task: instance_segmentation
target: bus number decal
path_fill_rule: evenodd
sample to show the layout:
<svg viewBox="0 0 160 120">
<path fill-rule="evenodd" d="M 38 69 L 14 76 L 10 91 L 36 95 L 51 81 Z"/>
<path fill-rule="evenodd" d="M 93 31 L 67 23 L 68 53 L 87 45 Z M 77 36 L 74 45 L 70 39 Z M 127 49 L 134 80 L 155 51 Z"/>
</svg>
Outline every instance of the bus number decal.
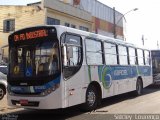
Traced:
<svg viewBox="0 0 160 120">
<path fill-rule="evenodd" d="M 14 74 L 19 74 L 20 69 L 19 66 L 15 66 L 14 69 Z"/>
</svg>

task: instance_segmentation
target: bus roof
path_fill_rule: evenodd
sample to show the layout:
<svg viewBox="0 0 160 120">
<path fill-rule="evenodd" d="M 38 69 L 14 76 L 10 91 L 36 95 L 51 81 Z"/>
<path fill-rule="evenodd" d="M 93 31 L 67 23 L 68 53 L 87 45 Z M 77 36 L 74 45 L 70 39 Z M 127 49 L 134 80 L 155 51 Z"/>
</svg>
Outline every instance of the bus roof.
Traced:
<svg viewBox="0 0 160 120">
<path fill-rule="evenodd" d="M 89 37 L 93 38 L 92 37 L 96 39 L 102 40 L 103 41 L 107 41 L 118 44 L 122 44 L 130 46 L 136 46 L 134 44 L 128 43 L 122 40 L 118 39 L 113 39 L 115 38 L 105 36 L 98 34 L 93 33 L 80 30 L 73 28 L 68 27 L 59 25 L 53 25 L 58 29 L 59 27 L 59 29 L 63 28 L 64 30 L 64 31 L 73 33 L 77 34 L 77 33 L 81 35 L 82 36 Z"/>
<path fill-rule="evenodd" d="M 60 25 L 42 25 L 38 26 L 34 26 L 21 29 L 18 30 L 10 34 L 11 35 L 15 33 L 16 32 L 18 32 L 25 29 L 35 27 L 54 27 L 62 33 L 64 32 L 68 32 L 77 34 L 77 33 L 82 36 L 86 36 L 85 37 L 98 39 L 103 41 L 107 41 L 113 43 L 127 46 L 141 49 L 145 49 L 146 48 L 139 47 L 131 43 L 129 43 L 125 41 L 118 39 L 117 39 L 110 37 L 105 36 L 98 34 L 93 33 L 80 30 L 73 28 L 68 27 Z"/>
<path fill-rule="evenodd" d="M 93 38 L 92 37 L 96 39 L 98 39 L 104 41 L 112 42 L 113 43 L 127 46 L 136 48 L 148 50 L 147 48 L 137 46 L 131 43 L 129 43 L 125 41 L 118 39 L 117 39 L 110 37 L 105 36 L 98 34 L 93 33 L 80 30 L 73 28 L 68 27 L 59 25 L 54 25 L 57 29 L 60 28 L 60 29 L 63 28 L 65 32 L 69 32 L 77 34 L 77 33 L 81 35 L 82 36 L 89 37 Z"/>
</svg>

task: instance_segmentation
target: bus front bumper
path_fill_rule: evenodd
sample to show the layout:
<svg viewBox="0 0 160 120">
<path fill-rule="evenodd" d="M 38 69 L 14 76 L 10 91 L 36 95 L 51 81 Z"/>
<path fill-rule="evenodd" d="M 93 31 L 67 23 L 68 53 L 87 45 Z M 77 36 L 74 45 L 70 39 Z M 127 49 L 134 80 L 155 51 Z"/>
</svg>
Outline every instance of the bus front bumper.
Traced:
<svg viewBox="0 0 160 120">
<path fill-rule="evenodd" d="M 59 92 L 55 92 L 51 94 L 46 96 L 40 97 L 31 97 L 17 96 L 13 96 L 8 94 L 7 97 L 8 101 L 8 105 L 11 106 L 23 108 L 34 109 L 45 109 L 43 110 L 47 109 L 45 110 L 50 109 L 56 109 L 63 108 L 60 94 L 57 93 Z"/>
</svg>

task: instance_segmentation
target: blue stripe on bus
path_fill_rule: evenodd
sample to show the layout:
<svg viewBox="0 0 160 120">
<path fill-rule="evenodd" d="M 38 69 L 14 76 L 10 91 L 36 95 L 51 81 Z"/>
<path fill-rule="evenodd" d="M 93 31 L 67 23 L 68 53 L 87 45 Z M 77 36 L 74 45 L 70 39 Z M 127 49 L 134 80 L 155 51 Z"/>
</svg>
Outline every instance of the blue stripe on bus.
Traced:
<svg viewBox="0 0 160 120">
<path fill-rule="evenodd" d="M 128 78 L 133 78 L 139 76 L 150 76 L 151 74 L 151 67 L 149 66 L 131 66 L 133 67 L 129 66 L 103 66 L 103 70 L 101 67 L 101 66 L 98 67 L 99 79 L 100 77 L 102 81 L 102 78 L 103 80 L 102 75 L 105 70 L 107 75 L 108 74 L 111 75 L 113 81 L 114 80 L 120 80 Z"/>
<path fill-rule="evenodd" d="M 121 80 L 125 79 L 134 78 L 138 76 L 151 76 L 151 67 L 149 66 L 98 66 L 98 71 L 99 77 L 100 79 L 98 80 L 102 81 L 104 88 L 108 89 L 111 85 L 112 84 L 112 80 Z"/>
<path fill-rule="evenodd" d="M 18 93 L 41 93 L 48 89 L 53 87 L 54 85 L 59 84 L 60 84 L 60 76 L 55 79 L 41 86 L 26 86 L 28 87 L 24 86 L 10 86 L 10 90 L 13 92 Z"/>
</svg>

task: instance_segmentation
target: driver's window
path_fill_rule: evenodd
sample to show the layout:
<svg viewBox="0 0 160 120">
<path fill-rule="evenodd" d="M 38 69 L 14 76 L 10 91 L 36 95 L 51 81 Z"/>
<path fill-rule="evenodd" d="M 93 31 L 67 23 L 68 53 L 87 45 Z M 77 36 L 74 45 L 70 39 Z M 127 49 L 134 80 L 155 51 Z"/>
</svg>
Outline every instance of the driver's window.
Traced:
<svg viewBox="0 0 160 120">
<path fill-rule="evenodd" d="M 67 61 L 67 66 L 77 66 L 81 61 L 80 62 L 81 58 L 81 54 L 80 56 L 81 52 L 80 53 L 81 49 L 80 47 L 72 46 L 67 46 L 67 52 L 68 56 Z"/>
<path fill-rule="evenodd" d="M 64 34 L 64 35 L 61 40 L 62 46 L 62 53 L 63 67 L 64 65 L 63 69 L 64 77 L 67 78 L 71 77 L 72 76 L 80 69 L 82 62 L 82 41 L 80 36 L 69 34 Z"/>
</svg>

